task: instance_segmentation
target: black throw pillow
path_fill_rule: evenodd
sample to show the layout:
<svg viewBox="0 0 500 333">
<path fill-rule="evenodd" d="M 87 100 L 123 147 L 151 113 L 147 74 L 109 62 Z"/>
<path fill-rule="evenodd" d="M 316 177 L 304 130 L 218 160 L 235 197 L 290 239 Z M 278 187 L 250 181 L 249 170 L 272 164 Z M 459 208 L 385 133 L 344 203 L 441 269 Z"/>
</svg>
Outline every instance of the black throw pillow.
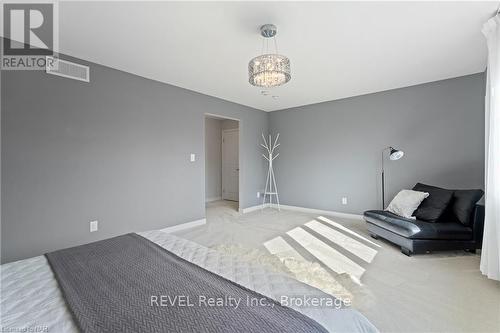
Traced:
<svg viewBox="0 0 500 333">
<path fill-rule="evenodd" d="M 461 224 L 468 226 L 470 223 L 470 219 L 473 211 L 478 200 L 480 200 L 484 193 L 482 190 L 478 189 L 474 190 L 454 190 L 453 201 L 451 206 L 451 210 Z"/>
<path fill-rule="evenodd" d="M 413 188 L 414 191 L 428 192 L 429 196 L 425 199 L 422 202 L 415 212 L 413 214 L 417 219 L 422 220 L 428 222 L 436 222 L 441 216 L 445 211 L 447 207 L 450 203 L 453 197 L 454 191 L 428 185 L 417 183 Z"/>
</svg>

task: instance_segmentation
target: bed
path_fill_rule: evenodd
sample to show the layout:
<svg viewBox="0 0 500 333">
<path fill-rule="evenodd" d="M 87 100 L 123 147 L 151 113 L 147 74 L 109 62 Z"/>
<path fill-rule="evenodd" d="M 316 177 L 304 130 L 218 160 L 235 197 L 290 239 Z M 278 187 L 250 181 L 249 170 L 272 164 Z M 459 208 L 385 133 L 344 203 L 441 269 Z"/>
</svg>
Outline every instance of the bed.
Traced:
<svg viewBox="0 0 500 333">
<path fill-rule="evenodd" d="M 79 332 L 52 270 L 45 256 L 39 256 L 15 262 L 1 265 L 1 318 L 0 326 L 5 330 L 11 328 L 43 332 Z M 216 251 L 182 238 L 160 231 L 149 231 L 138 234 L 141 236 L 183 259 L 206 270 L 278 302 L 284 296 L 309 295 L 317 297 L 323 293 L 290 277 L 240 259 L 236 256 Z M 347 307 L 338 309 L 329 307 L 307 307 L 290 305 L 291 308 L 312 319 L 330 332 L 377 332 L 376 328 L 363 316 L 355 310 Z M 197 330 L 203 331 L 202 327 Z"/>
</svg>

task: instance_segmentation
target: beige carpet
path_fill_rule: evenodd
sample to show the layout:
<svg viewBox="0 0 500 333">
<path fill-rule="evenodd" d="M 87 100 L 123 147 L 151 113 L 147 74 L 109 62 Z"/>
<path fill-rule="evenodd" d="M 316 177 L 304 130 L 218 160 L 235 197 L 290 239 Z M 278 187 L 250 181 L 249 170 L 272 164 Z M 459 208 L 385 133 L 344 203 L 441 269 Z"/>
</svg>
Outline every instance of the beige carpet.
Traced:
<svg viewBox="0 0 500 333">
<path fill-rule="evenodd" d="M 353 306 L 366 316 L 382 332 L 500 332 L 500 283 L 485 278 L 479 271 L 479 256 L 461 251 L 435 253 L 408 257 L 400 253 L 399 248 L 384 241 L 371 239 L 362 220 L 325 216 L 320 216 L 290 211 L 267 209 L 242 215 L 236 211 L 237 204 L 229 201 L 219 201 L 207 205 L 207 225 L 177 233 L 181 236 L 210 247 L 222 244 L 239 244 L 245 247 L 265 250 L 282 258 L 293 257 L 319 263 L 353 295 Z"/>
</svg>

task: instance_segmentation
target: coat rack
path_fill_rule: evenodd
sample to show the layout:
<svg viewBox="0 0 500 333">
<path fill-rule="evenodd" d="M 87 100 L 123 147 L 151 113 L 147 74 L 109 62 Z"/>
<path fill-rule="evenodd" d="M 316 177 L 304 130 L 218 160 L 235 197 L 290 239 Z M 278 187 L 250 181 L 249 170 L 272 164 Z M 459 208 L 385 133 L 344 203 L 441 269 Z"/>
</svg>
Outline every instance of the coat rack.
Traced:
<svg viewBox="0 0 500 333">
<path fill-rule="evenodd" d="M 260 145 L 266 149 L 267 155 L 263 154 L 262 155 L 268 162 L 269 164 L 267 176 L 265 189 L 263 198 L 261 210 L 265 207 L 266 200 L 266 196 L 269 196 L 269 205 L 272 206 L 273 196 L 275 196 L 277 205 L 278 211 L 280 211 L 280 206 L 277 186 L 273 168 L 273 160 L 279 156 L 279 152 L 275 154 L 275 149 L 280 145 L 278 142 L 279 136 L 278 132 L 273 144 L 271 134 L 267 142 L 262 132 L 262 136 L 264 143 Z"/>
</svg>

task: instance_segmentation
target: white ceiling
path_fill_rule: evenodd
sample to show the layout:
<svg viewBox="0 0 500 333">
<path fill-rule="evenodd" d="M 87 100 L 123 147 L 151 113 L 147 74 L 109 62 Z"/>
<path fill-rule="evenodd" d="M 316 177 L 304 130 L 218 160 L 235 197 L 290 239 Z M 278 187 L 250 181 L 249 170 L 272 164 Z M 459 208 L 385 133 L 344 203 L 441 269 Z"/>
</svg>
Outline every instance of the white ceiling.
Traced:
<svg viewBox="0 0 500 333">
<path fill-rule="evenodd" d="M 486 68 L 486 44 L 480 31 L 483 23 L 497 10 L 498 2 L 227 2 L 61 2 L 59 9 L 60 52 L 149 78 L 263 110 L 271 111 L 380 91 L 480 72 Z M 262 44 L 258 26 L 273 22 L 278 28 L 277 40 L 280 53 L 290 57 L 292 69 L 292 80 L 285 86 L 273 89 L 270 95 L 279 95 L 277 99 L 259 94 L 262 89 L 251 86 L 247 80 L 247 65 L 249 60 L 260 53 Z"/>
</svg>

